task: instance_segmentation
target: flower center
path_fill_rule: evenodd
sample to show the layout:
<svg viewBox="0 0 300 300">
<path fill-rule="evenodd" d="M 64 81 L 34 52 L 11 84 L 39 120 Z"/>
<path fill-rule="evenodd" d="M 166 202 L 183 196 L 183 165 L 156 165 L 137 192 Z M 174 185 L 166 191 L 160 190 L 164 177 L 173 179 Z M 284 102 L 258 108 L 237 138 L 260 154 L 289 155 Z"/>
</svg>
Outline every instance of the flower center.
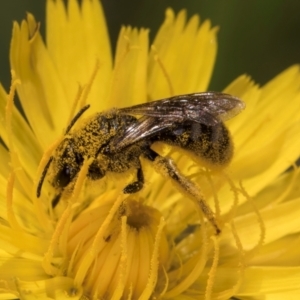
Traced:
<svg viewBox="0 0 300 300">
<path fill-rule="evenodd" d="M 115 293 L 120 293 L 127 298 L 131 295 L 135 299 L 147 293 L 146 300 L 154 291 L 159 274 L 160 266 L 166 266 L 169 251 L 164 229 L 164 220 L 159 211 L 151 207 L 143 205 L 141 201 L 137 201 L 133 196 L 125 199 L 123 195 L 115 199 L 110 192 L 94 201 L 90 207 L 80 213 L 72 223 L 69 233 L 68 248 L 68 255 L 71 259 L 68 268 L 70 276 L 74 277 L 76 287 L 83 286 L 87 297 L 93 298 L 113 298 Z"/>
<path fill-rule="evenodd" d="M 140 201 L 128 200 L 126 204 L 127 225 L 138 230 L 143 227 L 152 226 L 154 225 L 158 226 L 161 215 L 157 210 L 149 206 L 142 205 Z"/>
</svg>

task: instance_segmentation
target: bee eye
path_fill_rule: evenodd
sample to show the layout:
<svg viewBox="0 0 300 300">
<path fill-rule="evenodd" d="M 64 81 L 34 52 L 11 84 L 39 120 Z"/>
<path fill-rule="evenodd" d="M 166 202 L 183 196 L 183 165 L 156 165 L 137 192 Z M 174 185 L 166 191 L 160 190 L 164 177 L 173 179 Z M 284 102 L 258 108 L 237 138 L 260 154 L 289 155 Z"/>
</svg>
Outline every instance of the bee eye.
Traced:
<svg viewBox="0 0 300 300">
<path fill-rule="evenodd" d="M 59 187 L 63 188 L 67 186 L 70 182 L 72 179 L 72 172 L 69 166 L 65 165 L 59 172 L 56 177 L 55 181 Z"/>
</svg>

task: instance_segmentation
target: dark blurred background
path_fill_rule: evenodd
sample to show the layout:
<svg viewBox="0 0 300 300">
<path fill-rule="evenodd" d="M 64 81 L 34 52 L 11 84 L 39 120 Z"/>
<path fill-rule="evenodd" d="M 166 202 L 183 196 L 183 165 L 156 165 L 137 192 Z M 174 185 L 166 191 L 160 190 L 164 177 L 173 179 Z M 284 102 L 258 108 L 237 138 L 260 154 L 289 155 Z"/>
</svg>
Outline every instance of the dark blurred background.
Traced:
<svg viewBox="0 0 300 300">
<path fill-rule="evenodd" d="M 300 1 L 291 0 L 184 0 L 101 0 L 106 14 L 113 47 L 120 27 L 123 24 L 151 28 L 151 39 L 164 19 L 165 8 L 171 7 L 176 11 L 186 7 L 189 17 L 195 13 L 200 14 L 202 20 L 209 18 L 213 25 L 219 25 L 219 47 L 215 70 L 210 87 L 211 90 L 221 90 L 230 82 L 239 75 L 245 73 L 250 74 L 258 83 L 263 84 L 290 65 L 300 62 Z M 12 0 L 0 2 L 0 38 L 1 56 L 0 81 L 8 88 L 10 80 L 10 76 L 8 60 L 8 55 L 12 23 L 13 19 L 19 21 L 25 17 L 26 12 L 31 12 L 42 24 L 41 30 L 44 31 L 45 0 Z"/>
</svg>

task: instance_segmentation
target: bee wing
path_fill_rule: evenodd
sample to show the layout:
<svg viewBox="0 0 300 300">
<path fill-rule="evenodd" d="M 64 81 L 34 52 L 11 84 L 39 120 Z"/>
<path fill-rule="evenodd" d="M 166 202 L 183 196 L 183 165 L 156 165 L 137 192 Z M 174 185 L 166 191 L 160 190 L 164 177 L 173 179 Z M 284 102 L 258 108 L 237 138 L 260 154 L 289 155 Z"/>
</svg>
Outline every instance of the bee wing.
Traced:
<svg viewBox="0 0 300 300">
<path fill-rule="evenodd" d="M 240 112 L 245 108 L 245 104 L 238 98 L 228 94 L 216 92 L 206 92 L 202 93 L 196 93 L 177 96 L 155 101 L 120 109 L 120 113 L 148 116 L 158 118 L 172 119 L 176 122 L 180 122 L 189 120 L 195 122 L 204 124 L 209 126 L 213 126 L 217 124 L 221 121 L 227 120 L 238 114 Z"/>
<path fill-rule="evenodd" d="M 134 123 L 128 127 L 122 136 L 117 136 L 111 140 L 109 144 L 110 148 L 110 151 L 115 152 L 119 151 L 124 148 L 137 142 L 163 130 L 163 129 L 168 128 L 174 125 L 174 121 L 170 119 L 161 118 L 153 117 L 142 117 L 135 123 Z"/>
</svg>

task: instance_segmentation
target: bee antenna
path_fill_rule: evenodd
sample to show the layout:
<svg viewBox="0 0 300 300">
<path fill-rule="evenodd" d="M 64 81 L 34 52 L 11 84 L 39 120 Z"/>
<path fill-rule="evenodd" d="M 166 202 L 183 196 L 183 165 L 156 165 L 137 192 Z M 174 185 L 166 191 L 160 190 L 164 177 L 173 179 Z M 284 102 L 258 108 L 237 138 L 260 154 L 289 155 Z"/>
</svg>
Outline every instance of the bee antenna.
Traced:
<svg viewBox="0 0 300 300">
<path fill-rule="evenodd" d="M 38 199 L 40 196 L 42 187 L 47 173 L 51 163 L 53 160 L 53 156 L 51 156 L 48 161 L 42 173 L 39 181 L 38 184 L 36 194 Z M 66 134 L 68 133 L 76 122 L 81 116 L 90 106 L 89 104 L 81 108 L 71 121 L 66 130 L 65 133 Z"/>
<path fill-rule="evenodd" d="M 71 121 L 66 130 L 65 133 L 66 134 L 68 133 L 76 122 L 81 116 L 90 106 L 89 104 L 81 108 Z"/>
<path fill-rule="evenodd" d="M 42 174 L 38 183 L 36 195 L 37 195 L 37 198 L 39 198 L 41 193 L 42 186 L 48 170 L 53 159 L 53 156 L 51 156 L 48 161 L 42 173 Z"/>
</svg>

